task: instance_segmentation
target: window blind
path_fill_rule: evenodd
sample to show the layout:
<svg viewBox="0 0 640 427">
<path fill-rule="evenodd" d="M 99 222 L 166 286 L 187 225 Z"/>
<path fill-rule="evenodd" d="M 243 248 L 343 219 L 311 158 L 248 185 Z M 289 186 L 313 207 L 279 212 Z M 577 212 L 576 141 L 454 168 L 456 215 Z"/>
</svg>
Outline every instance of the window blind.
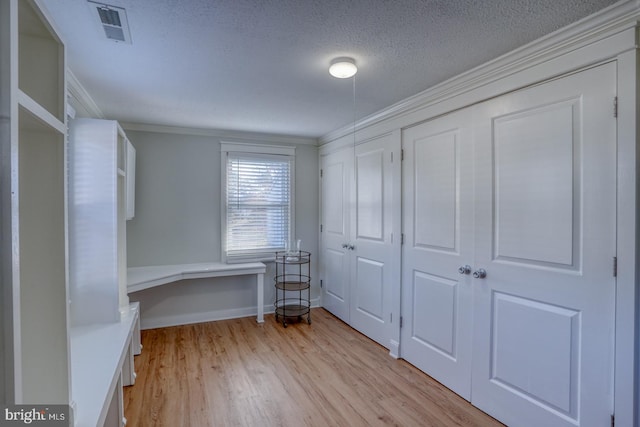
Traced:
<svg viewBox="0 0 640 427">
<path fill-rule="evenodd" d="M 228 152 L 227 159 L 226 204 L 227 208 L 227 229 L 226 244 L 227 256 L 233 256 L 273 252 L 284 247 L 284 243 L 289 240 L 291 216 L 291 178 L 292 160 L 291 156 Z"/>
</svg>

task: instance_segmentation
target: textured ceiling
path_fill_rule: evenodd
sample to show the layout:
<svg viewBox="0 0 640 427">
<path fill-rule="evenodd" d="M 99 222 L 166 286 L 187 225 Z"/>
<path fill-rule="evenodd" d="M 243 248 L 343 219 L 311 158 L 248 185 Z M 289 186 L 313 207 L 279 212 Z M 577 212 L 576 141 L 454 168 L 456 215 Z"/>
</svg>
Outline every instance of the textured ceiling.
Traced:
<svg viewBox="0 0 640 427">
<path fill-rule="evenodd" d="M 327 70 L 332 58 L 351 55 L 357 62 L 355 114 L 359 119 L 615 3 L 610 0 L 176 0 L 107 0 L 108 4 L 126 8 L 133 44 L 116 43 L 106 39 L 86 0 L 41 0 L 50 13 L 66 44 L 69 66 L 107 118 L 130 122 L 214 129 L 251 131 L 311 137 L 318 137 L 353 121 L 352 81 L 332 79 Z"/>
</svg>

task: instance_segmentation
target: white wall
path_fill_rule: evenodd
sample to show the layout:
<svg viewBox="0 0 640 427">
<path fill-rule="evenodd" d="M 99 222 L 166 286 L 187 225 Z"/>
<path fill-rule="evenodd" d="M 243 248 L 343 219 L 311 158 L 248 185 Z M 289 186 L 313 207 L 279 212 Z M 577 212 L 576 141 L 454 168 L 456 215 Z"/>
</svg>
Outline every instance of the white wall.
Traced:
<svg viewBox="0 0 640 427">
<path fill-rule="evenodd" d="M 221 198 L 220 141 L 241 141 L 247 139 L 203 134 L 195 135 L 189 130 L 182 134 L 143 130 L 132 130 L 125 125 L 125 130 L 137 153 L 136 176 L 136 217 L 127 223 L 128 267 L 219 261 L 221 257 L 221 221 L 220 216 Z M 141 301 L 142 328 L 155 327 L 183 323 L 252 315 L 256 309 L 255 277 L 233 277 L 182 281 L 130 294 L 131 301 Z M 319 204 L 318 199 L 318 153 L 316 145 L 296 144 L 295 218 L 296 236 L 302 240 L 304 250 L 309 250 L 314 256 L 318 251 Z M 267 311 L 272 311 L 275 294 L 273 287 L 273 264 L 268 264 L 265 279 L 265 303 Z M 311 297 L 317 301 L 320 294 L 317 277 L 317 264 L 312 257 L 312 286 Z M 284 138 L 281 144 L 272 136 L 264 136 L 271 144 L 286 145 L 292 138 Z"/>
</svg>

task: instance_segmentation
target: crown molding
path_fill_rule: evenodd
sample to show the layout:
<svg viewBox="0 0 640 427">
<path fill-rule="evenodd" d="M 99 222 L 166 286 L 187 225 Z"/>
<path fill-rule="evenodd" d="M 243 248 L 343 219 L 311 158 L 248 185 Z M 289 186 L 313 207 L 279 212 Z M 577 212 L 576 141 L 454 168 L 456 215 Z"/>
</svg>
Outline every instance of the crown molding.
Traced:
<svg viewBox="0 0 640 427">
<path fill-rule="evenodd" d="M 251 141 L 261 143 L 286 143 L 288 144 L 318 146 L 318 140 L 315 138 L 309 138 L 286 135 L 227 130 L 184 127 L 126 122 L 120 122 L 121 126 L 127 131 L 136 131 L 183 135 L 204 136 L 240 142 L 247 141 Z"/>
<path fill-rule="evenodd" d="M 74 74 L 71 69 L 68 68 L 66 72 L 67 78 L 67 89 L 69 94 L 80 103 L 83 108 L 90 113 L 93 118 L 105 119 L 104 115 L 91 96 Z"/>
<path fill-rule="evenodd" d="M 499 57 L 454 77 L 359 120 L 355 124 L 356 132 L 394 118 L 438 103 L 481 87 L 536 65 L 541 64 L 638 25 L 640 14 L 640 0 L 623 0 L 605 9 L 538 39 Z M 323 145 L 339 139 L 354 132 L 354 125 L 350 124 L 325 134 L 319 138 L 319 145 Z M 621 52 L 610 52 L 614 55 Z"/>
</svg>

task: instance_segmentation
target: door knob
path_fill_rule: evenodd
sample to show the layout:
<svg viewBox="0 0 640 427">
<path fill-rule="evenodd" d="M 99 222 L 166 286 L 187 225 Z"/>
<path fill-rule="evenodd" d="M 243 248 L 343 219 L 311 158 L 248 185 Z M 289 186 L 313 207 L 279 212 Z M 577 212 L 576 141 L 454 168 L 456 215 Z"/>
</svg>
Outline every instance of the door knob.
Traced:
<svg viewBox="0 0 640 427">
<path fill-rule="evenodd" d="M 348 249 L 349 247 L 349 245 L 347 243 L 343 243 L 341 246 L 343 247 L 341 248 Z"/>
<path fill-rule="evenodd" d="M 487 275 L 487 271 L 481 268 L 482 269 L 479 269 L 474 272 L 473 273 L 473 277 L 477 279 L 484 279 Z"/>
<path fill-rule="evenodd" d="M 352 245 L 348 245 L 348 249 L 351 250 L 355 250 L 355 246 L 351 244 Z"/>
<path fill-rule="evenodd" d="M 461 275 L 462 274 L 466 275 L 471 273 L 471 266 L 467 265 L 465 265 L 460 267 L 459 266 L 458 271 Z"/>
</svg>

